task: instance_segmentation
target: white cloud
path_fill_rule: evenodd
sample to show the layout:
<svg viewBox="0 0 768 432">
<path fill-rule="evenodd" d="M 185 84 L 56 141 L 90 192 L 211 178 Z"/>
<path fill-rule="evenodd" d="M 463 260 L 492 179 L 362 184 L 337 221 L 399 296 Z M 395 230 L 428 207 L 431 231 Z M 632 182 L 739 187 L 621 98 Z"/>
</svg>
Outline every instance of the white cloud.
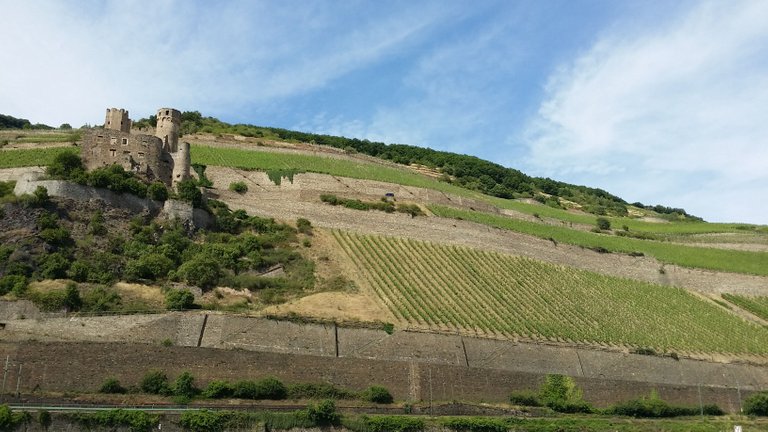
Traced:
<svg viewBox="0 0 768 432">
<path fill-rule="evenodd" d="M 735 219 L 763 223 L 768 223 L 768 147 L 768 3 L 760 0 L 704 3 L 663 27 L 632 35 L 608 34 L 571 64 L 561 68 L 549 80 L 546 99 L 527 129 L 525 138 L 530 146 L 529 166 L 536 173 L 602 187 L 628 199 L 679 206 L 713 220 Z M 736 196 L 753 199 L 734 200 Z"/>
<path fill-rule="evenodd" d="M 410 5 L 401 8 L 348 3 L 346 8 L 318 2 L 263 2 L 237 1 L 212 4 L 180 1 L 138 2 L 111 1 L 104 3 L 17 2 L 0 0 L 3 17 L 0 39 L 14 42 L 4 45 L 4 56 L 12 60 L 0 69 L 0 112 L 48 123 L 100 122 L 103 109 L 109 105 L 129 108 L 133 117 L 151 114 L 156 107 L 165 106 L 203 110 L 208 114 L 231 112 L 248 105 L 265 105 L 320 87 L 356 69 L 365 67 L 408 45 L 444 14 L 439 4 Z"/>
</svg>

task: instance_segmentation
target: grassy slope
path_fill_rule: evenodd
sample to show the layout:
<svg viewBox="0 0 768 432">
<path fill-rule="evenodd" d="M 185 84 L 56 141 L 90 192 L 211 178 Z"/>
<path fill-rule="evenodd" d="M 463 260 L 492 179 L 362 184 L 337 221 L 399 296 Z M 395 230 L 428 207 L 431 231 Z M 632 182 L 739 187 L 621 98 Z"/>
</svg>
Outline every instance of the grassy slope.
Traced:
<svg viewBox="0 0 768 432">
<path fill-rule="evenodd" d="M 610 251 L 627 253 L 638 252 L 652 256 L 663 262 L 682 266 L 730 272 L 752 274 L 764 276 L 768 275 L 768 253 L 726 250 L 711 248 L 701 248 L 656 241 L 644 240 L 575 230 L 564 227 L 552 226 L 514 219 L 508 217 L 441 206 L 432 205 L 428 208 L 438 216 L 471 221 L 495 227 L 514 231 L 564 243 L 591 248 L 601 247 Z"/>
<path fill-rule="evenodd" d="M 479 330 L 487 333 L 588 343 L 602 343 L 670 350 L 768 354 L 768 329 L 743 320 L 726 309 L 701 299 L 683 289 L 619 278 L 524 258 L 460 247 L 439 245 L 415 240 L 334 232 L 337 240 L 394 315 L 412 324 L 434 328 L 445 326 L 452 329 Z"/>
<path fill-rule="evenodd" d="M 761 297 L 751 297 L 729 294 L 723 294 L 722 297 L 726 300 L 740 307 L 765 320 L 768 320 L 768 297 L 763 296 Z"/>
<path fill-rule="evenodd" d="M 502 208 L 509 208 L 531 214 L 535 213 L 569 222 L 593 224 L 595 219 L 592 215 L 578 214 L 559 209 L 490 197 L 402 169 L 353 161 L 311 155 L 276 153 L 194 145 L 192 149 L 192 159 L 194 163 L 258 170 L 294 170 L 298 172 L 315 172 L 354 178 L 366 179 L 431 189 L 466 197 L 488 201 Z M 439 216 L 460 218 L 584 247 L 599 247 L 618 252 L 641 252 L 668 263 L 690 267 L 749 274 L 768 275 L 768 253 L 737 251 L 727 251 L 709 248 L 701 248 L 622 237 L 602 235 L 572 230 L 567 228 L 522 221 L 500 216 L 465 211 L 443 207 L 433 206 L 432 210 Z M 632 230 L 667 233 L 740 232 L 738 224 L 678 223 L 659 224 L 639 221 L 627 218 L 613 218 L 613 226 L 628 225 Z M 0 168 L 49 164 L 59 151 L 74 151 L 70 147 L 28 150 L 10 150 L 0 153 Z"/>
</svg>

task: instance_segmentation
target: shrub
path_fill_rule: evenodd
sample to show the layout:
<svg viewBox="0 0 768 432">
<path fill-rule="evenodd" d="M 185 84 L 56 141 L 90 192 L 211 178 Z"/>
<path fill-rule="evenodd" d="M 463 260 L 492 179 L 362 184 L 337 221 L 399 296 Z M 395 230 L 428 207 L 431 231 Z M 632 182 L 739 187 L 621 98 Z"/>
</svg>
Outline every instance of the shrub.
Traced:
<svg viewBox="0 0 768 432">
<path fill-rule="evenodd" d="M 26 416 L 22 413 L 14 413 L 8 406 L 3 404 L 4 405 L 0 405 L 0 430 L 4 431 L 9 430 L 13 430 L 21 423 L 25 420 Z"/>
<path fill-rule="evenodd" d="M 399 212 L 409 214 L 413 218 L 417 216 L 422 216 L 425 214 L 420 207 L 416 204 L 398 204 L 396 210 Z"/>
<path fill-rule="evenodd" d="M 689 416 L 696 415 L 702 412 L 707 415 L 724 415 L 723 411 L 716 405 L 705 405 L 700 408 L 696 407 L 688 407 L 674 406 L 659 398 L 656 392 L 652 392 L 649 397 L 643 397 L 619 403 L 606 410 L 606 414 L 628 416 L 639 418 L 643 417 L 648 418 L 664 418 L 682 416 Z"/>
<path fill-rule="evenodd" d="M 49 176 L 62 179 L 69 179 L 73 177 L 73 175 L 84 172 L 84 168 L 81 157 L 76 154 L 68 151 L 57 154 L 46 170 L 46 172 Z"/>
<path fill-rule="evenodd" d="M 126 393 L 126 389 L 122 386 L 118 380 L 114 378 L 107 378 L 101 386 L 98 391 L 99 393 L 114 394 L 121 394 Z"/>
<path fill-rule="evenodd" d="M 157 181 L 150 184 L 147 188 L 147 197 L 153 200 L 160 201 L 164 201 L 168 199 L 169 193 L 167 188 L 165 184 L 161 182 Z"/>
<path fill-rule="evenodd" d="M 44 241 L 49 244 L 53 246 L 65 246 L 72 243 L 69 231 L 63 228 L 59 227 L 60 228 L 46 228 L 39 232 L 38 236 Z"/>
<path fill-rule="evenodd" d="M 365 401 L 383 404 L 389 404 L 393 402 L 393 398 L 389 391 L 383 386 L 374 385 L 368 388 L 362 392 L 361 397 Z"/>
<path fill-rule="evenodd" d="M 188 290 L 181 290 L 171 289 L 166 293 L 165 302 L 166 309 L 171 310 L 182 310 L 191 309 L 194 304 L 194 295 Z"/>
<path fill-rule="evenodd" d="M 165 277 L 174 267 L 173 261 L 164 255 L 157 253 L 152 253 L 141 256 L 137 259 L 129 261 L 126 265 L 124 273 L 125 278 L 130 281 L 135 281 L 141 279 L 145 279 L 154 280 Z"/>
<path fill-rule="evenodd" d="M 511 404 L 536 407 L 543 406 L 538 396 L 534 392 L 526 391 L 520 391 L 511 393 L 509 399 Z"/>
<path fill-rule="evenodd" d="M 768 392 L 763 392 L 755 393 L 747 398 L 744 403 L 744 412 L 749 415 L 768 416 Z"/>
<path fill-rule="evenodd" d="M 598 217 L 596 220 L 596 225 L 597 229 L 602 230 L 608 230 L 611 228 L 611 224 L 609 220 L 603 217 Z"/>
<path fill-rule="evenodd" d="M 38 416 L 38 421 L 43 428 L 45 430 L 46 430 L 51 426 L 52 422 L 52 418 L 50 412 L 46 410 L 40 410 Z"/>
<path fill-rule="evenodd" d="M 351 399 L 355 397 L 355 394 L 351 392 L 326 383 L 315 384 L 309 383 L 300 383 L 289 386 L 287 397 L 291 399 Z"/>
<path fill-rule="evenodd" d="M 212 288 L 218 281 L 222 274 L 220 266 L 216 261 L 207 258 L 203 256 L 198 256 L 186 262 L 179 267 L 177 273 L 180 276 L 188 283 L 203 288 Z"/>
<path fill-rule="evenodd" d="M 114 311 L 119 310 L 122 300 L 118 293 L 100 286 L 91 290 L 84 295 L 83 296 L 83 306 L 81 310 L 88 312 L 97 312 Z"/>
<path fill-rule="evenodd" d="M 548 407 L 558 412 L 571 413 L 588 413 L 593 411 L 590 405 L 582 400 L 582 394 L 571 377 L 558 374 L 548 374 L 540 390 L 539 399 Z"/>
<path fill-rule="evenodd" d="M 198 186 L 194 180 L 185 180 L 178 183 L 177 187 L 177 191 L 179 199 L 191 203 L 194 207 L 199 208 L 203 206 L 203 199 L 202 194 Z"/>
<path fill-rule="evenodd" d="M 45 279 L 59 279 L 65 277 L 70 266 L 70 261 L 62 253 L 57 252 L 46 255 L 40 262 L 38 271 L 41 277 Z"/>
<path fill-rule="evenodd" d="M 150 394 L 165 395 L 171 394 L 166 374 L 160 371 L 149 371 L 143 378 L 140 384 L 140 388 L 142 392 Z"/>
<path fill-rule="evenodd" d="M 334 401 L 330 400 L 324 400 L 315 405 L 311 405 L 307 407 L 307 413 L 309 418 L 318 425 L 336 425 L 340 423 L 340 415 L 337 413 Z"/>
<path fill-rule="evenodd" d="M 368 432 L 418 432 L 424 430 L 425 426 L 424 421 L 419 418 L 415 418 L 404 416 L 381 416 L 367 417 L 368 416 L 361 418 L 362 428 Z"/>
<path fill-rule="evenodd" d="M 194 384 L 194 378 L 189 372 L 185 371 L 180 375 L 176 379 L 173 386 L 173 395 L 189 399 L 195 396 L 199 391 Z"/>
<path fill-rule="evenodd" d="M 233 394 L 233 387 L 228 382 L 219 380 L 215 380 L 210 382 L 202 393 L 205 398 L 217 399 L 231 397 Z"/>
<path fill-rule="evenodd" d="M 458 417 L 445 419 L 441 422 L 446 428 L 461 432 L 506 432 L 509 428 L 508 424 L 502 419 L 496 418 L 474 417 Z"/>
<path fill-rule="evenodd" d="M 0 295 L 4 295 L 11 292 L 22 294 L 26 291 L 27 283 L 28 282 L 26 277 L 22 275 L 17 275 L 7 275 L 0 278 Z"/>
<path fill-rule="evenodd" d="M 240 181 L 238 182 L 234 182 L 230 183 L 229 188 L 229 190 L 237 193 L 242 194 L 246 193 L 248 191 L 248 187 L 245 182 Z"/>
<path fill-rule="evenodd" d="M 42 207 L 46 205 L 51 201 L 46 188 L 42 186 L 37 186 L 34 192 L 30 195 L 26 194 L 19 198 L 21 205 L 28 208 L 31 207 Z"/>
<path fill-rule="evenodd" d="M 256 382 L 246 380 L 235 383 L 233 387 L 233 396 L 237 398 L 262 400 L 261 399 L 281 400 L 287 397 L 288 391 L 282 382 L 273 377 L 269 377 Z"/>
<path fill-rule="evenodd" d="M 308 219 L 302 218 L 298 218 L 296 221 L 296 225 L 298 232 L 308 235 L 312 235 L 312 227 L 311 223 Z"/>
</svg>

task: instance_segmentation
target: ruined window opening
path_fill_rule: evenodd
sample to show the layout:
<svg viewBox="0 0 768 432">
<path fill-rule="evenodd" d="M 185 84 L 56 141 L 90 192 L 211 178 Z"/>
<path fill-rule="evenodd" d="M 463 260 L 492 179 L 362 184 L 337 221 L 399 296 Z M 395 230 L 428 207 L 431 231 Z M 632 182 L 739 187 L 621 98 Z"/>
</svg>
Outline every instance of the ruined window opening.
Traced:
<svg viewBox="0 0 768 432">
<path fill-rule="evenodd" d="M 144 158 L 145 154 L 144 152 L 138 152 L 138 157 L 140 158 Z"/>
<path fill-rule="evenodd" d="M 128 139 L 126 138 L 122 138 L 122 145 L 124 145 L 124 146 L 128 144 Z"/>
<path fill-rule="evenodd" d="M 114 157 L 116 156 L 116 149 L 110 149 L 111 156 Z"/>
<path fill-rule="evenodd" d="M 124 150 L 123 153 L 125 155 L 130 155 L 130 151 L 126 150 Z"/>
<path fill-rule="evenodd" d="M 169 115 L 169 110 L 166 110 L 165 115 Z"/>
<path fill-rule="evenodd" d="M 112 145 L 116 145 L 117 141 L 117 138 L 115 137 L 111 137 L 111 143 Z"/>
<path fill-rule="evenodd" d="M 103 135 L 99 135 L 96 137 L 101 138 L 103 139 L 105 137 Z"/>
</svg>

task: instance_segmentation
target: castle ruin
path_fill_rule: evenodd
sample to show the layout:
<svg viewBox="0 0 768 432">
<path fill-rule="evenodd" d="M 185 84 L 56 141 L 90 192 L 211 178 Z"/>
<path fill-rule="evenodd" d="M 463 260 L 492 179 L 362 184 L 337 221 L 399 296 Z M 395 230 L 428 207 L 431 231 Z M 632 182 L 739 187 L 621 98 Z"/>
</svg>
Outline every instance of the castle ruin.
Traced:
<svg viewBox="0 0 768 432">
<path fill-rule="evenodd" d="M 106 109 L 104 129 L 91 129 L 83 138 L 81 156 L 87 169 L 94 169 L 119 164 L 127 171 L 131 171 L 150 181 L 160 181 L 170 187 L 174 187 L 181 181 L 190 178 L 190 167 L 191 163 L 189 143 L 178 144 L 181 114 L 178 110 L 170 108 L 160 108 L 157 112 L 157 123 L 154 135 L 130 133 L 132 124 L 127 110 L 114 108 Z"/>
</svg>

